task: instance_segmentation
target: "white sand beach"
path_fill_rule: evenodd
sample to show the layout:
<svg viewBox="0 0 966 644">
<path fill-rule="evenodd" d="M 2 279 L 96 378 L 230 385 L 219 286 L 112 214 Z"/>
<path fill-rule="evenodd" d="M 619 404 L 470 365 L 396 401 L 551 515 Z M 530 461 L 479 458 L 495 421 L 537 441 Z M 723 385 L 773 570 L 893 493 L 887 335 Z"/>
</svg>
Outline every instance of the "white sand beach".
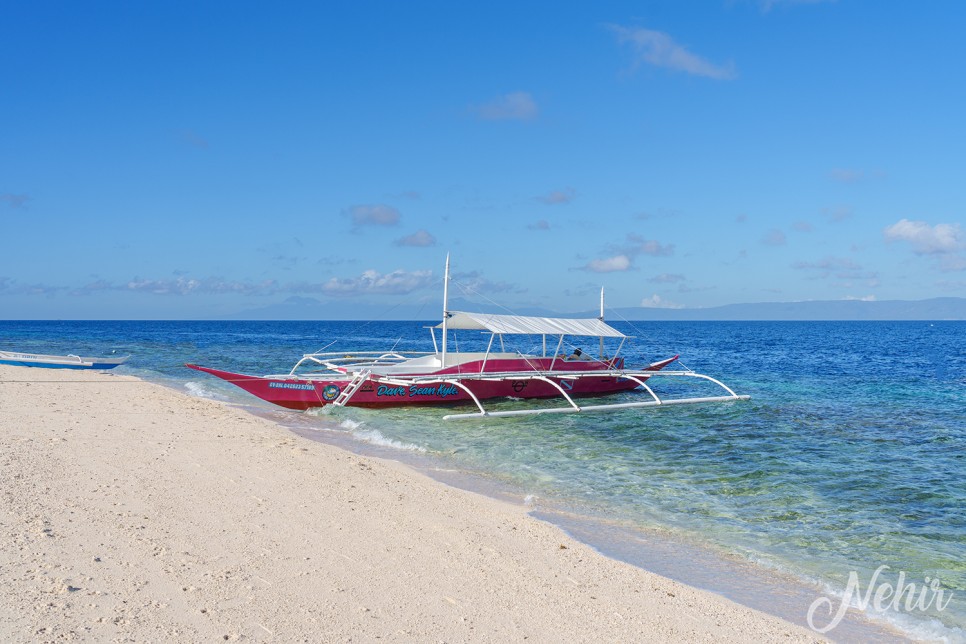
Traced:
<svg viewBox="0 0 966 644">
<path fill-rule="evenodd" d="M 228 405 L 191 397 L 129 376 L 0 366 L 0 641 L 374 641 L 814 641 L 821 638 L 803 628 L 603 556 L 554 527 L 529 516 L 525 508 L 446 486 L 398 463 L 361 456 L 299 437 L 279 426 Z"/>
</svg>

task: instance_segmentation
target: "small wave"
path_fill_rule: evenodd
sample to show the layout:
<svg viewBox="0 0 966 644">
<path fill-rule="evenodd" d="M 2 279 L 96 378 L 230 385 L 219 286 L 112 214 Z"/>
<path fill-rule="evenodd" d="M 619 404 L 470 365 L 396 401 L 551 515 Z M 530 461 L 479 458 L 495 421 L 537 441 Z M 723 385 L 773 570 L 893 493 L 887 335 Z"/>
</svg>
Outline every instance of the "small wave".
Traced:
<svg viewBox="0 0 966 644">
<path fill-rule="evenodd" d="M 866 610 L 865 614 L 874 617 L 880 617 L 897 629 L 917 641 L 926 641 L 947 643 L 966 642 L 966 631 L 958 627 L 945 625 L 934 617 L 926 617 L 918 618 L 908 614 L 891 611 L 879 612 Z"/>
<path fill-rule="evenodd" d="M 344 419 L 339 423 L 339 427 L 347 430 L 352 431 L 356 430 L 363 426 L 363 422 L 348 419 Z"/>
<path fill-rule="evenodd" d="M 213 390 L 209 388 L 203 383 L 194 381 L 189 381 L 184 383 L 184 387 L 190 395 L 194 397 L 218 400 L 224 400 L 225 398 Z"/>
<path fill-rule="evenodd" d="M 395 440 L 385 436 L 377 430 L 369 429 L 362 430 L 350 428 L 349 429 L 353 437 L 368 443 L 379 446 L 408 451 L 423 453 L 427 452 L 424 447 Z M 354 423 L 356 425 L 362 425 L 359 423 Z"/>
</svg>

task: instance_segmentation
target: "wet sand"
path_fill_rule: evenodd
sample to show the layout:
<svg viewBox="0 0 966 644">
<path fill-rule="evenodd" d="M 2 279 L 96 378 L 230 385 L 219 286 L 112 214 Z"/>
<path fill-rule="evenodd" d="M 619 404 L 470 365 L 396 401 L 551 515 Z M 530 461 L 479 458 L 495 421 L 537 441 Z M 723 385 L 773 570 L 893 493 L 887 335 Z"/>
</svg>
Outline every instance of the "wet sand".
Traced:
<svg viewBox="0 0 966 644">
<path fill-rule="evenodd" d="M 814 641 L 821 638 L 806 629 L 601 555 L 553 526 L 528 515 L 527 508 L 447 486 L 397 462 L 356 455 L 294 434 L 275 424 L 225 404 L 190 397 L 129 376 L 0 366 L 0 641 L 110 640 L 399 641 Z"/>
</svg>

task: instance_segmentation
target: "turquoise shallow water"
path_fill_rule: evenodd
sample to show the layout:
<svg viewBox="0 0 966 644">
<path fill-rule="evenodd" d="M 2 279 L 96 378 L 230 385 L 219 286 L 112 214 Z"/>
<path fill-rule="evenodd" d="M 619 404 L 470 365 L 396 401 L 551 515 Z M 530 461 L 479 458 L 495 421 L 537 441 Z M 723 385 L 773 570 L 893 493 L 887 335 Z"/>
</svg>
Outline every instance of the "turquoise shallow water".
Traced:
<svg viewBox="0 0 966 644">
<path fill-rule="evenodd" d="M 963 641 L 966 630 L 966 322 L 831 322 L 683 323 L 614 324 L 637 338 L 626 354 L 641 363 L 680 353 L 685 365 L 721 379 L 738 392 L 754 396 L 749 402 L 590 414 L 446 422 L 439 409 L 341 410 L 335 416 L 279 413 L 301 427 L 361 449 L 374 445 L 403 459 L 410 455 L 439 469 L 469 472 L 529 498 L 540 507 L 626 529 L 656 530 L 803 581 L 832 596 L 843 591 L 854 574 L 863 593 L 879 567 L 878 586 L 914 582 L 921 591 L 936 579 L 948 605 L 887 612 L 884 616 L 912 636 Z M 287 371 L 298 356 L 339 339 L 333 350 L 371 348 L 432 349 L 421 323 L 269 322 L 0 322 L 4 348 L 47 353 L 124 351 L 135 356 L 122 370 L 199 394 L 249 405 L 254 401 L 239 390 L 181 367 L 187 361 L 254 373 Z M 690 392 L 717 393 L 691 382 Z M 630 392 L 614 400 L 637 400 L 641 395 Z"/>
</svg>

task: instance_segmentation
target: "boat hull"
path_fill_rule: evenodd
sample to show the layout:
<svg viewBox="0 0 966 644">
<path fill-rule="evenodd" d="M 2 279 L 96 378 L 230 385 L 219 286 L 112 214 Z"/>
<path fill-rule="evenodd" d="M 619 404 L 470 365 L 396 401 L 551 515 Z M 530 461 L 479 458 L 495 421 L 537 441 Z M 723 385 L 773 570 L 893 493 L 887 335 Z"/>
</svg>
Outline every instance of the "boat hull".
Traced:
<svg viewBox="0 0 966 644">
<path fill-rule="evenodd" d="M 621 377 L 619 373 L 607 368 L 593 369 L 586 363 L 570 363 L 567 369 L 558 369 L 555 374 L 569 370 L 582 375 L 569 378 L 564 375 L 538 379 L 539 372 L 520 371 L 510 376 L 499 364 L 488 364 L 492 371 L 472 372 L 463 366 L 459 374 L 452 368 L 430 375 L 420 374 L 417 382 L 406 382 L 409 377 L 401 375 L 391 378 L 375 376 L 364 381 L 348 402 L 346 406 L 383 407 L 422 405 L 447 405 L 473 402 L 474 395 L 479 400 L 498 398 L 518 398 L 522 399 L 561 398 L 561 389 L 569 396 L 575 398 L 607 395 L 636 389 L 647 376 L 636 376 L 636 380 Z M 326 379 L 309 379 L 293 377 L 268 377 L 240 374 L 187 363 L 187 367 L 218 377 L 265 401 L 290 409 L 302 410 L 324 406 L 335 402 L 350 381 L 350 377 Z M 676 357 L 649 366 L 647 370 L 656 371 L 675 361 Z M 601 375 L 587 374 L 595 370 L 601 371 Z"/>
<path fill-rule="evenodd" d="M 76 356 L 71 355 L 65 356 L 59 356 L 0 351 L 0 364 L 7 365 L 53 369 L 102 370 L 112 369 L 127 361 L 129 357 L 107 358 Z"/>
</svg>

